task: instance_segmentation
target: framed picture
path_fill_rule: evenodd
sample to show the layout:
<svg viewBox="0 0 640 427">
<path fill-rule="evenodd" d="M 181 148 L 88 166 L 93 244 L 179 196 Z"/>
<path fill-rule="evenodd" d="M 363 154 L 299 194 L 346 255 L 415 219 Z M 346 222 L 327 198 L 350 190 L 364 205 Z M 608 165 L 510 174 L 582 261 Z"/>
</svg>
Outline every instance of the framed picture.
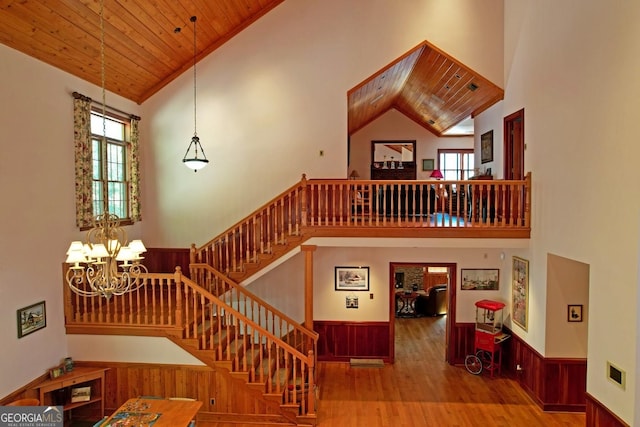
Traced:
<svg viewBox="0 0 640 427">
<path fill-rule="evenodd" d="M 59 377 L 65 373 L 65 370 L 63 365 L 61 365 L 49 370 L 50 379 L 54 379 Z"/>
<path fill-rule="evenodd" d="M 24 336 L 46 327 L 46 312 L 45 301 L 40 302 L 18 310 L 17 311 L 18 339 Z"/>
<path fill-rule="evenodd" d="M 347 296 L 346 299 L 346 308 L 349 309 L 357 309 L 359 300 L 357 296 Z"/>
<path fill-rule="evenodd" d="M 567 318 L 568 322 L 582 322 L 583 320 L 583 305 L 579 304 L 581 305 L 568 305 L 567 314 Z"/>
<path fill-rule="evenodd" d="M 433 159 L 422 159 L 422 170 L 425 171 L 430 171 L 435 169 L 435 160 Z"/>
<path fill-rule="evenodd" d="M 513 257 L 512 276 L 512 321 L 526 331 L 528 327 L 528 305 L 529 269 L 529 264 L 527 260 L 517 257 Z"/>
<path fill-rule="evenodd" d="M 462 269 L 461 272 L 462 279 L 461 280 L 461 290 L 499 290 L 499 269 Z"/>
<path fill-rule="evenodd" d="M 335 290 L 340 291 L 369 291 L 369 267 L 335 267 Z"/>
<path fill-rule="evenodd" d="M 487 163 L 493 161 L 493 129 L 481 135 L 481 163 Z"/>
</svg>

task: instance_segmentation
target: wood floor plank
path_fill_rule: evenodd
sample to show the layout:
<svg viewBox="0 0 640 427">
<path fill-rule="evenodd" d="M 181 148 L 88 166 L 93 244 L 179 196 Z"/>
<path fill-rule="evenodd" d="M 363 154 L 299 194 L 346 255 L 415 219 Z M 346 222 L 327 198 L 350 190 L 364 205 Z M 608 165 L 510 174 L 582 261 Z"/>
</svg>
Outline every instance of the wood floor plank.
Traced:
<svg viewBox="0 0 640 427">
<path fill-rule="evenodd" d="M 585 426 L 585 414 L 567 413 L 544 413 L 514 381 L 503 377 L 475 376 L 468 373 L 464 367 L 449 366 L 444 360 L 445 350 L 445 328 L 446 316 L 432 318 L 400 318 L 395 320 L 395 363 L 381 368 L 351 367 L 349 363 L 329 362 L 319 362 L 317 375 L 320 388 L 318 410 L 318 427 L 488 427 L 562 427 Z M 220 423 L 203 425 L 203 427 L 253 427 L 257 425 Z"/>
</svg>

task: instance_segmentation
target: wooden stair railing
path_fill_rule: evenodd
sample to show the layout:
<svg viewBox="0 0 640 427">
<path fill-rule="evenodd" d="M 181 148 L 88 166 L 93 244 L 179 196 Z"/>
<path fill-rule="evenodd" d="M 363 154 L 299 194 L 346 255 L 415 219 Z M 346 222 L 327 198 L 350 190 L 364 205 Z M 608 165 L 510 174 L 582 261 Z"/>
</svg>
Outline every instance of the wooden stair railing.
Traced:
<svg viewBox="0 0 640 427">
<path fill-rule="evenodd" d="M 304 327 L 297 322 L 268 303 L 247 290 L 207 264 L 190 264 L 190 279 L 228 305 L 232 307 L 253 322 L 266 328 L 273 334 L 305 355 L 310 351 L 317 355 L 317 348 L 318 334 Z"/>
<path fill-rule="evenodd" d="M 531 176 L 530 172 L 523 180 L 401 181 L 326 179 L 307 180 L 305 174 L 300 181 L 242 220 L 200 247 L 192 246 L 190 263 L 207 264 L 239 282 L 261 269 L 314 235 L 341 237 L 359 235 L 400 237 L 411 236 L 446 236 L 442 232 L 447 231 L 446 237 L 530 237 Z"/>
<path fill-rule="evenodd" d="M 209 366 L 228 369 L 232 376 L 243 379 L 252 390 L 259 390 L 264 396 L 279 399 L 284 415 L 294 421 L 297 416 L 307 420 L 315 418 L 315 377 L 317 334 L 312 332 L 301 334 L 299 325 L 294 326 L 274 316 L 261 324 L 253 320 L 182 274 L 179 266 L 175 273 L 150 273 L 146 275 L 147 283 L 137 290 L 108 300 L 100 297 L 85 297 L 72 293 L 64 283 L 65 307 L 65 317 L 67 333 L 92 331 L 94 333 L 166 336 Z M 220 274 L 207 269 L 209 275 L 218 278 Z M 284 341 L 276 334 L 286 331 Z M 257 309 L 264 317 L 266 311 Z"/>
</svg>

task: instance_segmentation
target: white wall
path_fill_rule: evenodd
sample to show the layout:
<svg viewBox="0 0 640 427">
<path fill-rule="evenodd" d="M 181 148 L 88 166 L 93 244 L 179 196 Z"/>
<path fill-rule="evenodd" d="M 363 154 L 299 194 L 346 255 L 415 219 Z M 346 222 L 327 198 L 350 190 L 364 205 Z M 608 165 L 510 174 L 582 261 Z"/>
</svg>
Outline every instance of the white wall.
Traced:
<svg viewBox="0 0 640 427">
<path fill-rule="evenodd" d="M 283 3 L 198 64 L 198 134 L 211 164 L 195 174 L 185 168 L 180 161 L 192 136 L 193 124 L 192 74 L 186 73 L 145 103 L 142 125 L 146 146 L 143 156 L 145 180 L 142 202 L 155 208 L 144 216 L 145 240 L 151 246 L 186 246 L 192 243 L 201 245 L 300 179 L 304 172 L 311 178 L 345 178 L 347 174 L 347 91 L 424 40 L 429 41 L 499 85 L 503 81 L 502 58 L 502 0 L 492 0 L 479 3 L 472 0 L 391 2 L 380 0 L 312 0 Z"/>
<path fill-rule="evenodd" d="M 0 341 L 4 344 L 0 355 L 0 365 L 5 368 L 0 376 L 0 398 L 17 389 L 59 364 L 65 356 L 75 356 L 68 351 L 64 327 L 61 269 L 69 243 L 82 237 L 75 226 L 73 120 L 73 101 L 70 93 L 77 91 L 97 99 L 102 99 L 100 89 L 11 49 L 0 44 L 0 116 L 0 197 L 3 207 L 0 211 L 0 325 Z M 45 300 L 47 327 L 22 338 L 17 338 L 17 309 Z M 135 114 L 140 114 L 136 105 L 108 93 L 106 103 Z M 133 227 L 130 235 L 135 238 L 139 227 Z"/>
<path fill-rule="evenodd" d="M 590 269 L 587 391 L 630 425 L 638 402 L 636 384 L 628 380 L 626 390 L 621 390 L 606 379 L 606 362 L 610 361 L 625 370 L 629 379 L 638 376 L 638 248 L 640 199 L 634 196 L 637 192 L 637 160 L 640 155 L 640 146 L 637 142 L 637 119 L 640 115 L 640 83 L 636 75 L 640 65 L 640 28 L 637 24 L 640 14 L 640 3 L 593 0 L 559 2 L 551 0 L 530 1 L 511 0 L 505 3 L 505 86 L 504 115 L 525 108 L 525 170 L 533 172 L 532 225 L 531 250 L 521 255 L 530 261 L 530 326 L 528 331 L 514 330 L 534 348 L 545 355 L 545 321 L 543 315 L 546 298 L 546 254 L 551 253 L 588 264 Z"/>
</svg>

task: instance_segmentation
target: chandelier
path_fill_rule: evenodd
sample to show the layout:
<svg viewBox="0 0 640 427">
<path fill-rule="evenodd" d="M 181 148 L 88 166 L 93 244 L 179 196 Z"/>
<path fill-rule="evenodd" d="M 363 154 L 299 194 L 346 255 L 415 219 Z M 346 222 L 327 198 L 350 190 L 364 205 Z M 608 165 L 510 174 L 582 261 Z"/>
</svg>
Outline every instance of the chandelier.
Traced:
<svg viewBox="0 0 640 427">
<path fill-rule="evenodd" d="M 141 240 L 134 240 L 127 245 L 127 238 L 125 230 L 119 226 L 120 220 L 115 214 L 103 213 L 95 218 L 94 227 L 87 232 L 86 242 L 73 241 L 68 249 L 66 263 L 72 264 L 67 271 L 66 279 L 69 286 L 75 293 L 84 296 L 102 296 L 108 299 L 114 295 L 121 295 L 138 289 L 145 283 L 146 267 L 139 262 L 143 259 L 140 255 L 147 250 Z"/>
<path fill-rule="evenodd" d="M 196 56 L 197 51 L 196 48 L 196 23 L 197 19 L 196 16 L 191 16 L 190 21 L 194 23 L 193 40 L 193 48 L 194 52 L 193 59 L 194 105 L 194 134 L 183 158 L 183 163 L 195 172 L 205 167 L 209 162 L 207 159 L 197 134 L 197 108 L 196 95 L 197 91 L 196 78 Z M 199 158 L 199 152 L 203 155 Z"/>
<path fill-rule="evenodd" d="M 143 259 L 140 255 L 147 250 L 141 240 L 134 240 L 128 244 L 126 232 L 120 226 L 120 220 L 118 216 L 109 212 L 108 205 L 108 193 L 106 187 L 106 180 L 103 180 L 104 204 L 102 214 L 95 216 L 93 227 L 87 233 L 86 242 L 73 241 L 68 249 L 66 263 L 71 264 L 66 274 L 67 283 L 73 292 L 82 296 L 101 296 L 108 299 L 115 295 L 120 295 L 136 290 L 145 284 L 147 268 L 139 262 Z M 106 107 L 104 37 L 104 0 L 100 1 L 101 56 L 102 110 L 103 121 L 102 138 L 106 139 Z"/>
</svg>

